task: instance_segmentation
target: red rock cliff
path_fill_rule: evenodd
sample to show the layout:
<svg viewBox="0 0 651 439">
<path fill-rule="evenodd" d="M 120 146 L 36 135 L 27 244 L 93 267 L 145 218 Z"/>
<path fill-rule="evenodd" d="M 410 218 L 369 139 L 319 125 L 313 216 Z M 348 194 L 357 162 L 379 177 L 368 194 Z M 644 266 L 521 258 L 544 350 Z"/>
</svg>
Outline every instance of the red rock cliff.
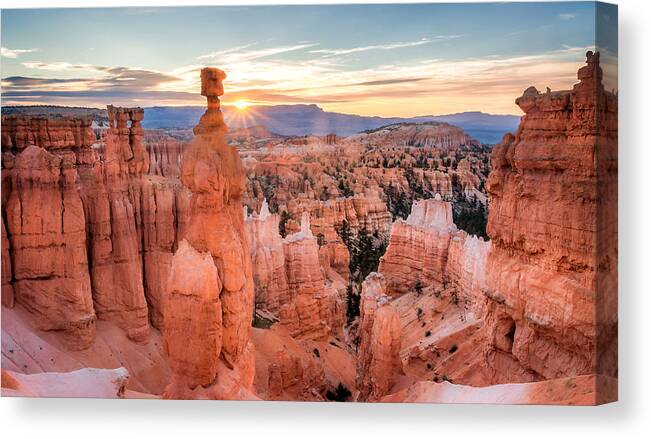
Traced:
<svg viewBox="0 0 651 439">
<path fill-rule="evenodd" d="M 516 102 L 525 113 L 515 135 L 507 135 L 492 153 L 492 169 L 487 186 L 490 198 L 488 229 L 493 245 L 488 261 L 487 295 L 490 299 L 486 318 L 488 343 L 485 353 L 487 363 L 497 374 L 499 370 L 516 369 L 512 362 L 517 360 L 517 366 L 544 379 L 592 373 L 616 374 L 616 360 L 617 168 L 617 98 L 612 94 L 604 91 L 598 53 L 587 52 L 587 64 L 578 71 L 579 82 L 572 90 L 541 93 L 531 86 Z"/>
<path fill-rule="evenodd" d="M 360 321 L 359 330 L 360 344 L 358 352 L 357 371 L 357 386 L 360 392 L 358 400 L 365 401 L 374 401 L 388 394 L 395 382 L 398 375 L 403 374 L 403 368 L 400 356 L 401 340 L 401 328 L 397 310 L 392 307 L 389 296 L 386 295 L 386 283 L 383 275 L 378 273 L 371 273 L 363 283 L 360 307 Z"/>
<path fill-rule="evenodd" d="M 82 323 L 73 324 L 65 313 L 72 310 L 57 310 L 53 300 L 66 297 L 52 294 L 54 286 L 87 298 L 73 298 L 83 304 L 83 316 L 74 317 L 88 322 L 88 329 L 70 337 L 70 347 L 85 348 L 93 343 L 92 329 L 94 317 L 115 322 L 136 342 L 146 342 L 149 331 L 148 317 L 157 328 L 162 326 L 162 297 L 170 267 L 171 257 L 184 233 L 189 201 L 187 192 L 176 179 L 147 174 L 149 158 L 143 145 L 142 109 L 109 107 L 109 126 L 105 145 L 97 141 L 89 119 L 5 116 L 2 125 L 3 168 L 2 172 L 3 246 L 8 257 L 3 259 L 3 305 L 11 306 L 16 296 L 24 296 L 17 301 L 32 313 L 39 328 L 73 334 Z M 44 247 L 51 250 L 40 252 L 38 265 L 28 254 Z M 48 301 L 39 305 L 26 303 L 28 295 Z M 86 291 L 91 292 L 92 299 L 88 303 Z M 35 294 L 42 288 L 46 294 Z M 54 307 L 46 312 L 41 307 Z M 58 224 L 59 232 L 52 228 Z M 90 288 L 84 286 L 89 280 Z"/>
</svg>

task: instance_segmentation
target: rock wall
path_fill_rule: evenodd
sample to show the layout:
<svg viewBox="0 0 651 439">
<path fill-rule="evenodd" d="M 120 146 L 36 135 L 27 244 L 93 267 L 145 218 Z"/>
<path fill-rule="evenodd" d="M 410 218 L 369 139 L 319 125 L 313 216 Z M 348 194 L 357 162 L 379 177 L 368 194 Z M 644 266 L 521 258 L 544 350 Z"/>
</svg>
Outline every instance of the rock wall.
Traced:
<svg viewBox="0 0 651 439">
<path fill-rule="evenodd" d="M 9 243 L 3 217 L 1 217 L 2 227 L 2 247 L 1 272 L 2 276 L 1 278 L 2 282 L 1 301 L 2 305 L 11 308 L 13 308 L 15 300 L 12 282 L 12 272 L 11 259 L 9 251 Z"/>
<path fill-rule="evenodd" d="M 172 257 L 182 239 L 186 233 L 189 214 L 190 193 L 178 180 L 163 178 L 149 177 L 143 178 L 141 187 L 142 219 L 142 252 L 143 278 L 145 295 L 149 308 L 149 318 L 152 325 L 159 329 L 163 328 L 164 301 L 163 297 L 167 289 L 167 282 L 171 268 Z"/>
<path fill-rule="evenodd" d="M 31 145 L 35 145 L 47 150 L 74 148 L 88 148 L 96 142 L 96 136 L 91 128 L 92 122 L 90 118 L 70 118 L 64 117 L 60 118 L 32 117 L 18 115 L 2 116 L 2 151 L 12 149 L 20 151 Z"/>
<path fill-rule="evenodd" d="M 399 218 L 393 225 L 387 250 L 380 260 L 379 271 L 385 275 L 388 280 L 388 286 L 390 294 L 403 294 L 414 290 L 417 284 L 424 285 L 434 284 L 439 286 L 443 284 L 449 244 L 452 234 L 457 231 L 452 219 L 452 211 L 451 204 L 443 200 L 438 195 L 433 199 L 423 200 L 414 202 L 411 213 L 405 222 Z"/>
<path fill-rule="evenodd" d="M 182 183 L 192 192 L 186 238 L 173 256 L 164 313 L 164 347 L 174 374 L 164 396 L 170 398 L 244 399 L 252 388 L 255 370 L 253 348 L 250 338 L 254 294 L 252 270 L 244 227 L 242 196 L 244 189 L 244 172 L 235 148 L 228 146 L 225 139 L 226 127 L 220 107 L 219 96 L 223 94 L 222 80 L 226 77 L 222 71 L 207 67 L 201 71 L 202 93 L 208 100 L 208 108 L 194 130 L 196 136 L 184 154 L 181 172 Z"/>
<path fill-rule="evenodd" d="M 617 376 L 617 100 L 615 95 L 604 91 L 598 54 L 588 52 L 586 65 L 578 71 L 579 82 L 572 90 L 541 93 L 531 86 L 516 102 L 526 113 L 515 135 L 508 134 L 492 151 L 492 168 L 487 185 L 490 205 L 487 231 L 491 241 L 487 242 L 458 230 L 453 224 L 450 206 L 439 197 L 414 204 L 408 220 L 394 223 L 387 251 L 378 268 L 387 278 L 388 290 L 393 296 L 411 294 L 420 305 L 415 321 L 409 312 L 402 316 L 412 333 L 429 324 L 423 343 L 433 340 L 442 345 L 452 336 L 445 319 L 432 327 L 428 312 L 442 312 L 439 308 L 424 308 L 423 304 L 449 297 L 455 312 L 461 311 L 457 334 L 468 330 L 468 337 L 436 361 L 424 355 L 421 343 L 409 336 L 405 343 L 416 346 L 414 353 L 430 362 L 427 370 L 418 370 L 416 362 L 407 364 L 413 372 L 426 376 L 433 370 L 474 385 L 545 380 L 590 374 Z M 463 159 L 456 168 L 472 180 L 471 164 Z M 478 374 L 467 366 L 474 362 Z M 471 191 L 476 182 L 468 184 Z"/>
<path fill-rule="evenodd" d="M 357 386 L 359 393 L 358 401 L 374 401 L 388 394 L 395 383 L 396 377 L 404 372 L 400 356 L 401 340 L 401 328 L 400 321 L 397 311 L 389 304 L 390 298 L 386 294 L 386 284 L 384 276 L 378 273 L 372 273 L 363 281 L 360 305 L 359 342 L 357 365 Z"/>
<path fill-rule="evenodd" d="M 403 294 L 427 287 L 442 289 L 451 286 L 458 290 L 459 297 L 478 310 L 482 309 L 483 298 L 481 290 L 485 281 L 485 265 L 490 243 L 457 229 L 453 221 L 451 202 L 444 201 L 438 193 L 435 198 L 414 202 L 411 213 L 406 221 L 398 220 L 393 224 L 387 250 L 380 260 L 379 271 L 387 277 L 389 295 L 393 296 Z"/>
<path fill-rule="evenodd" d="M 70 150 L 57 155 L 37 145 L 29 145 L 14 158 L 7 152 L 4 157 L 5 172 L 11 174 L 11 183 L 5 209 L 12 272 L 11 281 L 16 302 L 31 312 L 35 319 L 35 324 L 39 329 L 60 332 L 71 349 L 84 349 L 93 342 L 95 334 L 95 313 L 93 306 L 86 248 L 85 218 L 82 200 L 77 189 L 78 176 L 75 166 L 75 155 Z"/>
<path fill-rule="evenodd" d="M 132 109 L 108 106 L 109 128 L 106 134 L 103 167 L 92 164 L 92 168 L 83 172 L 81 190 L 85 203 L 89 241 L 89 250 L 92 263 L 90 268 L 95 308 L 99 318 L 112 321 L 125 330 L 131 339 L 138 342 L 145 342 L 149 336 L 148 313 L 144 289 L 141 251 L 141 178 L 148 165 L 148 158 L 145 154 L 142 142 L 143 132 L 140 122 L 144 115 L 144 110 L 138 108 Z"/>
<path fill-rule="evenodd" d="M 249 247 L 253 269 L 253 275 L 255 287 L 255 301 L 256 309 L 264 310 L 277 315 L 282 305 L 289 302 L 289 293 L 285 261 L 285 256 L 283 242 L 279 232 L 279 216 L 269 212 L 266 200 L 264 200 L 259 214 L 247 215 L 245 222 Z"/>
<path fill-rule="evenodd" d="M 311 221 L 311 229 L 314 235 L 319 238 L 320 247 L 324 247 L 324 268 L 330 266 L 346 280 L 350 274 L 349 266 L 350 258 L 349 252 L 338 231 L 345 227 L 352 233 L 358 233 L 363 230 L 370 234 L 374 233 L 383 238 L 387 238 L 391 227 L 391 216 L 384 202 L 377 191 L 370 189 L 361 194 L 345 198 L 339 197 L 326 201 L 315 200 L 304 198 L 295 198 L 288 203 L 288 212 L 292 218 L 300 218 L 302 212 L 309 212 Z M 298 221 L 288 221 L 287 229 L 291 232 L 298 232 Z"/>
<path fill-rule="evenodd" d="M 31 311 L 39 328 L 70 334 L 70 346 L 79 350 L 93 343 L 92 328 L 95 317 L 115 322 L 135 341 L 145 343 L 149 333 L 149 320 L 160 329 L 162 322 L 162 298 L 170 267 L 171 257 L 185 231 L 189 196 L 178 180 L 147 174 L 149 158 L 143 143 L 142 110 L 108 107 L 110 126 L 106 132 L 104 145 L 98 142 L 88 119 L 70 118 L 48 119 L 39 117 L 3 116 L 2 132 L 3 142 L 3 221 L 7 234 L 3 239 L 8 258 L 3 258 L 3 305 L 11 306 L 13 296 L 23 295 L 19 302 Z M 74 323 L 52 303 L 60 300 L 63 308 L 69 299 L 84 304 L 71 307 L 71 312 L 79 314 L 79 307 L 84 310 Z M 39 297 L 40 305 L 30 300 L 30 296 Z M 38 260 L 29 261 L 37 250 L 39 254 Z M 87 325 L 82 336 L 76 328 Z M 55 295 L 58 290 L 76 292 Z M 80 296 L 75 299 L 65 298 L 70 294 Z"/>
<path fill-rule="evenodd" d="M 180 178 L 180 173 L 183 153 L 187 145 L 180 141 L 165 134 L 164 132 L 155 130 L 147 130 L 145 134 L 145 145 L 149 159 L 149 174 L 156 175 L 168 178 Z"/>
<path fill-rule="evenodd" d="M 487 277 L 488 314 L 486 318 L 488 344 L 485 351 L 487 364 L 497 372 L 511 354 L 523 368 L 547 379 L 599 372 L 615 376 L 617 371 L 616 340 L 617 314 L 616 308 L 617 224 L 617 97 L 603 89 L 599 55 L 588 52 L 586 65 L 578 71 L 579 82 L 572 90 L 541 93 L 531 86 L 515 101 L 525 113 L 515 135 L 507 135 L 493 151 L 491 172 L 487 187 L 490 198 L 488 230 L 494 248 L 488 258 Z"/>
<path fill-rule="evenodd" d="M 289 301 L 280 308 L 280 323 L 288 328 L 293 337 L 315 339 L 325 339 L 331 332 L 338 333 L 343 324 L 344 312 L 344 300 L 342 292 L 327 282 L 320 262 L 318 241 L 311 231 L 309 214 L 305 212 L 302 217 L 300 232 L 289 235 L 283 240 L 283 245 L 285 257 L 285 268 L 287 277 L 289 293 Z"/>
</svg>

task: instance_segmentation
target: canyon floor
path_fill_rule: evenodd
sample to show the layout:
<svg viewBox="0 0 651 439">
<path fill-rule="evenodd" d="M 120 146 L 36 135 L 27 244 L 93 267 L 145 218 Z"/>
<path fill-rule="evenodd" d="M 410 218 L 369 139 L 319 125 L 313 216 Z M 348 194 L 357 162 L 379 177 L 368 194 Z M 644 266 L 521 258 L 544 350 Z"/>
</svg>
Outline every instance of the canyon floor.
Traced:
<svg viewBox="0 0 651 439">
<path fill-rule="evenodd" d="M 106 123 L 93 121 L 93 114 L 66 116 L 12 113 L 2 115 L 2 395 L 11 396 L 391 402 L 541 404 L 593 405 L 617 400 L 617 96 L 604 90 L 598 53 L 588 52 L 573 90 L 540 92 L 531 86 L 516 101 L 524 114 L 516 131 L 491 148 L 452 124 L 435 121 L 396 123 L 350 135 L 280 136 L 261 125 L 228 129 L 220 107 L 225 72 L 208 68 L 202 70 L 202 93 L 207 99 L 207 109 L 194 129 L 144 129 L 145 110 L 108 106 Z"/>
</svg>

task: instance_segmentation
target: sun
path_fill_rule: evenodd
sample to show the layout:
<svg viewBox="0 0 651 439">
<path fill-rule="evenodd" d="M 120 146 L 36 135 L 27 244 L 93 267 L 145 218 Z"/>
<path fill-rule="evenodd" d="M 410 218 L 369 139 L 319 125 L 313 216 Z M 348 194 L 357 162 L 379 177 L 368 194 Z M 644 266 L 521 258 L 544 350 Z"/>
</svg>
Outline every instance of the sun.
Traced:
<svg viewBox="0 0 651 439">
<path fill-rule="evenodd" d="M 239 100 L 235 102 L 233 104 L 237 109 L 242 110 L 247 108 L 250 104 L 248 101 L 244 100 Z"/>
</svg>

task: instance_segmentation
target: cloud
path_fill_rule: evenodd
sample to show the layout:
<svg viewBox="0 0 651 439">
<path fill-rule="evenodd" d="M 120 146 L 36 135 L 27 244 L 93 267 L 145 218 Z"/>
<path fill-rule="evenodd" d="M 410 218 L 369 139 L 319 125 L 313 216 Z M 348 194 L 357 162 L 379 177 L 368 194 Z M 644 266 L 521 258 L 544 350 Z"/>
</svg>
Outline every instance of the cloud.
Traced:
<svg viewBox="0 0 651 439">
<path fill-rule="evenodd" d="M 513 101 L 531 84 L 542 90 L 548 85 L 555 90 L 570 88 L 576 81 L 576 71 L 583 64 L 585 52 L 593 47 L 564 47 L 557 50 L 521 56 L 493 56 L 459 59 L 421 59 L 361 67 L 333 57 L 283 60 L 259 56 L 233 57 L 218 65 L 227 72 L 225 104 L 241 99 L 259 104 L 315 103 L 331 111 L 387 116 L 449 113 L 473 109 L 496 113 L 513 113 L 519 111 Z M 50 72 L 58 78 L 44 78 L 39 74 L 6 77 L 2 81 L 4 103 L 46 103 L 68 105 L 101 106 L 111 103 L 118 105 L 202 105 L 203 99 L 198 95 L 201 64 L 183 66 L 167 72 L 135 67 L 111 67 L 61 62 L 25 63 L 42 72 Z M 225 55 L 253 51 L 248 47 L 227 49 Z"/>
<path fill-rule="evenodd" d="M 53 71 L 77 70 L 81 70 L 90 71 L 96 70 L 96 67 L 88 64 L 73 64 L 66 62 L 47 62 L 35 61 L 33 62 L 23 62 L 22 65 L 30 69 L 46 70 Z"/>
<path fill-rule="evenodd" d="M 576 16 L 576 14 L 572 13 L 562 13 L 558 15 L 561 20 L 565 20 L 565 21 L 574 19 Z"/>
<path fill-rule="evenodd" d="M 197 59 L 202 60 L 215 60 L 227 63 L 231 63 L 249 61 L 304 49 L 310 48 L 318 45 L 318 43 L 303 43 L 295 45 L 274 47 L 252 50 L 245 50 L 257 44 L 255 43 L 251 44 L 214 52 L 199 56 Z"/>
<path fill-rule="evenodd" d="M 392 79 L 385 79 L 369 81 L 362 82 L 350 84 L 345 84 L 345 86 L 376 86 L 391 85 L 409 83 L 424 81 L 430 79 L 426 77 L 420 78 L 406 78 L 402 79 L 398 78 Z"/>
<path fill-rule="evenodd" d="M 458 38 L 462 37 L 464 35 L 440 35 L 442 36 L 437 36 L 432 39 L 428 38 L 423 38 L 417 41 L 392 43 L 381 45 L 373 45 L 356 47 L 345 49 L 322 49 L 309 51 L 310 53 L 321 54 L 328 56 L 334 56 L 345 55 L 353 53 L 362 52 L 373 50 L 392 50 L 402 48 L 418 46 L 435 42 Z"/>
<path fill-rule="evenodd" d="M 197 57 L 197 59 L 208 59 L 239 52 L 244 50 L 255 45 L 255 43 L 250 43 L 252 44 L 248 44 L 227 49 L 213 52 L 203 55 Z"/>
<path fill-rule="evenodd" d="M 38 52 L 40 50 L 36 48 L 30 49 L 11 49 L 3 47 L 1 47 L 0 50 L 0 56 L 14 59 L 19 57 L 20 55 L 28 53 Z"/>
</svg>

